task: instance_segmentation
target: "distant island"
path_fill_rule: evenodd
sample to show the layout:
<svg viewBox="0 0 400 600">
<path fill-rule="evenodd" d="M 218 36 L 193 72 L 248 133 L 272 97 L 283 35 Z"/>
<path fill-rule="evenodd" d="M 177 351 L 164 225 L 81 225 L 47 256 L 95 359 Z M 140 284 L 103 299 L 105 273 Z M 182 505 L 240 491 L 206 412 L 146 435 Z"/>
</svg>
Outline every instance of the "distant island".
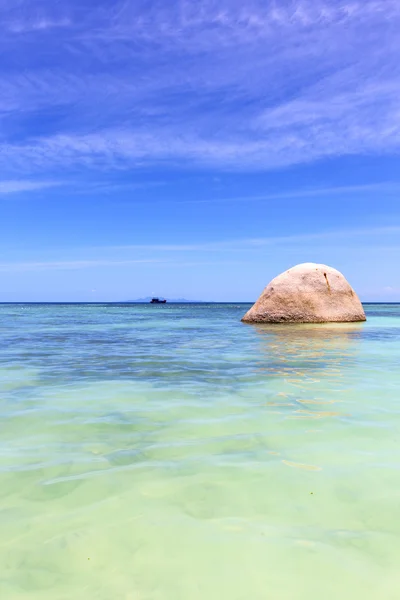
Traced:
<svg viewBox="0 0 400 600">
<path fill-rule="evenodd" d="M 196 303 L 201 302 L 203 301 L 189 300 L 182 298 L 166 298 L 167 302 L 170 303 Z M 153 297 L 154 296 L 150 296 L 148 297 L 131 300 L 126 300 L 125 303 L 150 303 Z M 160 296 L 161 297 L 158 298 L 163 299 L 165 298 Z"/>
</svg>

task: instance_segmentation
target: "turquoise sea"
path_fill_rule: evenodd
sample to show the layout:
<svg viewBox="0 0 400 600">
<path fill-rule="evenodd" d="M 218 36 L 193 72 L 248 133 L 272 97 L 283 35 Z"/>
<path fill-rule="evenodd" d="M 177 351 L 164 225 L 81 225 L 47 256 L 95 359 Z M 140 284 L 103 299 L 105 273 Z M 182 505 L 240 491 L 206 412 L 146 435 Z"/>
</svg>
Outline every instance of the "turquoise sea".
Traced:
<svg viewBox="0 0 400 600">
<path fill-rule="evenodd" d="M 0 597 L 5 600 L 396 600 L 400 599 L 400 305 L 366 305 L 367 324 L 250 326 L 239 322 L 249 305 L 231 304 L 163 305 L 52 305 L 0 304 Z"/>
</svg>

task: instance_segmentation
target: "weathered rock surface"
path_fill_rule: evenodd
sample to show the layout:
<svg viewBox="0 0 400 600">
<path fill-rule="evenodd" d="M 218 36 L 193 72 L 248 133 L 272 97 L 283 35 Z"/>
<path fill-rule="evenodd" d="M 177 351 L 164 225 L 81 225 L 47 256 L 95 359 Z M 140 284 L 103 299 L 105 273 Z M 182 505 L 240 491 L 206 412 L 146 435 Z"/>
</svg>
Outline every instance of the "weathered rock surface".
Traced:
<svg viewBox="0 0 400 600">
<path fill-rule="evenodd" d="M 305 263 L 296 266 L 281 274 L 271 281 L 252 308 L 247 312 L 241 321 L 249 323 L 315 323 L 338 322 L 357 322 L 366 320 L 364 309 L 357 295 L 343 275 L 335 269 L 325 265 L 310 263 Z"/>
</svg>

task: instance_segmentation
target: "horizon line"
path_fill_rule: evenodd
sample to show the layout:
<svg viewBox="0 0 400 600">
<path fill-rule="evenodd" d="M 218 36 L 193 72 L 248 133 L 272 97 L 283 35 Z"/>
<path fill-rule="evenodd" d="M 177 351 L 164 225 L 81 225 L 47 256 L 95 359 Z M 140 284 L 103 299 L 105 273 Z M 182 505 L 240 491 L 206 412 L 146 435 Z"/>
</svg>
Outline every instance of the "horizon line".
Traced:
<svg viewBox="0 0 400 600">
<path fill-rule="evenodd" d="M 112 305 L 131 304 L 144 305 L 142 304 L 152 304 L 146 301 L 81 301 L 76 301 L 0 301 L 0 305 L 28 305 L 26 304 L 33 305 L 49 304 L 60 305 L 70 305 L 89 304 L 93 305 L 108 304 Z M 238 301 L 233 300 L 225 301 L 201 300 L 193 301 L 189 300 L 185 301 L 176 301 L 167 299 L 167 303 L 172 304 L 254 304 L 256 300 L 242 301 L 244 300 Z M 371 300 L 365 301 L 360 300 L 363 305 L 378 304 L 383 304 L 385 305 L 390 304 L 395 305 L 400 304 L 400 299 L 395 301 L 375 301 Z"/>
</svg>

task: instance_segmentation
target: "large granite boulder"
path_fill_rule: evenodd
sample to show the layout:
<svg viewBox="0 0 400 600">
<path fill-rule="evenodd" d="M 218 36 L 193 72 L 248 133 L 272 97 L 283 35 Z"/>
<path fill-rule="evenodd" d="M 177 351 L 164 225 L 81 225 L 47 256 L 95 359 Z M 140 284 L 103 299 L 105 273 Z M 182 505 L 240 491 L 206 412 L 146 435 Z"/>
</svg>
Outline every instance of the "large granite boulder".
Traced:
<svg viewBox="0 0 400 600">
<path fill-rule="evenodd" d="M 304 263 L 291 268 L 273 279 L 265 289 L 258 300 L 242 319 L 243 322 L 252 323 L 314 323 L 337 322 L 357 322 L 366 320 L 364 309 L 357 295 L 343 275 L 335 269 L 324 265 L 312 263 Z"/>
</svg>

